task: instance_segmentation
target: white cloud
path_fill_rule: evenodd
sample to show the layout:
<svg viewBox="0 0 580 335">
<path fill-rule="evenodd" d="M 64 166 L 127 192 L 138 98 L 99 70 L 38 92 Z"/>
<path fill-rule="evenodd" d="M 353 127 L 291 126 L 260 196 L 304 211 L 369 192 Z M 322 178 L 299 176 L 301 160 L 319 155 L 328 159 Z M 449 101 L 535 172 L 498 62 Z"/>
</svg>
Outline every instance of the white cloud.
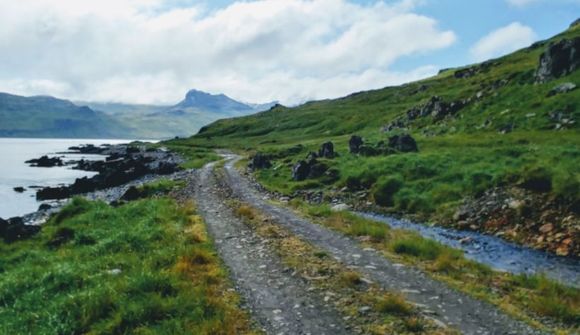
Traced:
<svg viewBox="0 0 580 335">
<path fill-rule="evenodd" d="M 417 0 L 404 0 L 397 3 L 378 2 L 370 6 L 363 6 L 344 0 L 272 0 L 236 2 L 218 11 L 209 11 L 195 4 L 171 9 L 167 0 L 0 0 L 0 51 L 0 90 L 22 94 L 51 94 L 72 99 L 150 103 L 170 103 L 178 101 L 188 89 L 195 88 L 212 92 L 223 92 L 235 98 L 250 101 L 280 100 L 284 103 L 296 103 L 306 99 L 335 97 L 355 91 L 400 83 L 430 75 L 435 71 L 432 67 L 424 67 L 404 73 L 393 72 L 390 68 L 395 61 L 407 56 L 445 48 L 455 42 L 454 32 L 441 30 L 434 19 L 413 13 Z"/>
<path fill-rule="evenodd" d="M 539 2 L 541 0 L 505 0 L 507 1 L 509 5 L 516 7 L 524 7 L 530 5 L 530 4 Z"/>
<path fill-rule="evenodd" d="M 479 40 L 470 50 L 473 59 L 477 61 L 481 61 L 500 56 L 530 45 L 536 39 L 536 35 L 533 29 L 518 22 L 515 22 L 491 32 Z"/>
</svg>

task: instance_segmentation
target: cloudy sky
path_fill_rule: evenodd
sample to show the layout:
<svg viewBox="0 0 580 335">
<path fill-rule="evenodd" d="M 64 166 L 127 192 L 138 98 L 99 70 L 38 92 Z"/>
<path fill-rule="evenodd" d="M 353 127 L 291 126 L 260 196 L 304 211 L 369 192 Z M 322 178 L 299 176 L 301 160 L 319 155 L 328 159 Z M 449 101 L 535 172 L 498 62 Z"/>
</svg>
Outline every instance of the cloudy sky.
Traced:
<svg viewBox="0 0 580 335">
<path fill-rule="evenodd" d="M 434 74 L 441 68 L 464 65 L 504 54 L 551 36 L 567 28 L 580 12 L 580 0 L 397 0 L 383 1 L 361 0 L 265 0 L 257 1 L 189 0 L 0 0 L 0 91 L 24 95 L 49 95 L 76 100 L 168 104 L 178 102 L 190 88 L 194 88 L 214 93 L 224 93 L 239 100 L 250 102 L 280 101 L 285 104 L 296 104 L 307 100 L 338 97 L 352 92 L 408 82 Z"/>
</svg>

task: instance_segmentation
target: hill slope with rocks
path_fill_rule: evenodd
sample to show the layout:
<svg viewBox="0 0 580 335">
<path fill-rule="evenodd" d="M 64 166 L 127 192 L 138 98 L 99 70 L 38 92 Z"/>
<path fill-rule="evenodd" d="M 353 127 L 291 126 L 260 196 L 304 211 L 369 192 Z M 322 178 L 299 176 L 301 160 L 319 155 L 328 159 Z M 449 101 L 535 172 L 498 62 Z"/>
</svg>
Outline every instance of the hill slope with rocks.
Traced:
<svg viewBox="0 0 580 335">
<path fill-rule="evenodd" d="M 580 133 L 578 129 L 580 113 L 580 27 L 577 23 L 559 35 L 503 57 L 460 68 L 442 70 L 437 76 L 400 86 L 353 94 L 340 99 L 310 102 L 292 109 L 278 105 L 265 112 L 249 116 L 221 120 L 203 128 L 197 135 L 185 140 L 171 141 L 172 145 L 229 148 L 252 155 L 259 153 L 254 172 L 258 180 L 270 190 L 290 198 L 300 198 L 312 202 L 345 202 L 355 208 L 393 213 L 419 220 L 489 233 L 520 243 L 562 255 L 580 256 Z M 328 155 L 329 145 L 320 146 L 331 141 L 333 153 Z"/>
</svg>

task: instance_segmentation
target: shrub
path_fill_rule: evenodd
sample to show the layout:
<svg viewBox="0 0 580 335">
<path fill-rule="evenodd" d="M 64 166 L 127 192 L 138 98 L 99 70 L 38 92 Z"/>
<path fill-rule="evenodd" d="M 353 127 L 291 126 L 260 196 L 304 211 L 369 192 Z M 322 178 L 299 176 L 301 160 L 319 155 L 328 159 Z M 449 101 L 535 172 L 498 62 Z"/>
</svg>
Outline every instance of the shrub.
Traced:
<svg viewBox="0 0 580 335">
<path fill-rule="evenodd" d="M 443 252 L 444 248 L 442 245 L 437 242 L 432 240 L 424 239 L 418 236 L 412 237 L 404 237 L 400 239 L 393 242 L 392 247 L 394 252 L 400 254 L 404 254 L 413 256 L 418 257 L 422 259 L 429 260 L 434 260 Z"/>
<path fill-rule="evenodd" d="M 381 313 L 395 315 L 410 315 L 412 312 L 412 307 L 405 300 L 403 296 L 391 294 L 387 294 L 376 299 L 375 308 Z"/>
<path fill-rule="evenodd" d="M 388 207 L 392 207 L 394 204 L 393 196 L 403 187 L 403 182 L 400 176 L 393 176 L 395 177 L 390 177 L 379 180 L 374 186 L 372 192 L 372 196 L 376 204 L 381 206 Z"/>
</svg>

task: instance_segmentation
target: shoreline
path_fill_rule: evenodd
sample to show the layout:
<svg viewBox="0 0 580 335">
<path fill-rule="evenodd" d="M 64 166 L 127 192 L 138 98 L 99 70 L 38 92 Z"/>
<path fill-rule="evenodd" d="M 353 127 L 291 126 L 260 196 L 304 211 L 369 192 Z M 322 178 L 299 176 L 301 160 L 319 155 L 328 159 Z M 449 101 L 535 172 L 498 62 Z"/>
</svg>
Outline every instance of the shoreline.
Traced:
<svg viewBox="0 0 580 335">
<path fill-rule="evenodd" d="M 119 201 L 130 187 L 137 187 L 161 178 L 174 179 L 184 178 L 192 171 L 180 169 L 179 164 L 184 161 L 180 156 L 163 148 L 152 148 L 141 142 L 119 144 L 102 144 L 98 146 L 90 144 L 85 144 L 69 147 L 65 153 L 70 156 L 75 154 L 84 155 L 88 154 L 104 156 L 104 160 L 85 160 L 84 158 L 62 162 L 55 161 L 55 165 L 42 168 L 51 168 L 62 163 L 69 168 L 98 173 L 90 177 L 77 178 L 72 182 L 65 185 L 50 186 L 36 189 L 36 196 L 44 194 L 44 198 L 38 210 L 18 216 L 3 219 L 7 226 L 25 229 L 27 225 L 40 227 L 54 214 L 58 212 L 75 197 L 80 196 L 92 200 L 101 200 L 110 204 Z M 68 192 L 66 197 L 62 197 L 64 191 Z M 79 192 L 85 189 L 90 191 L 87 192 Z M 84 188 L 77 187 L 84 184 Z"/>
</svg>

